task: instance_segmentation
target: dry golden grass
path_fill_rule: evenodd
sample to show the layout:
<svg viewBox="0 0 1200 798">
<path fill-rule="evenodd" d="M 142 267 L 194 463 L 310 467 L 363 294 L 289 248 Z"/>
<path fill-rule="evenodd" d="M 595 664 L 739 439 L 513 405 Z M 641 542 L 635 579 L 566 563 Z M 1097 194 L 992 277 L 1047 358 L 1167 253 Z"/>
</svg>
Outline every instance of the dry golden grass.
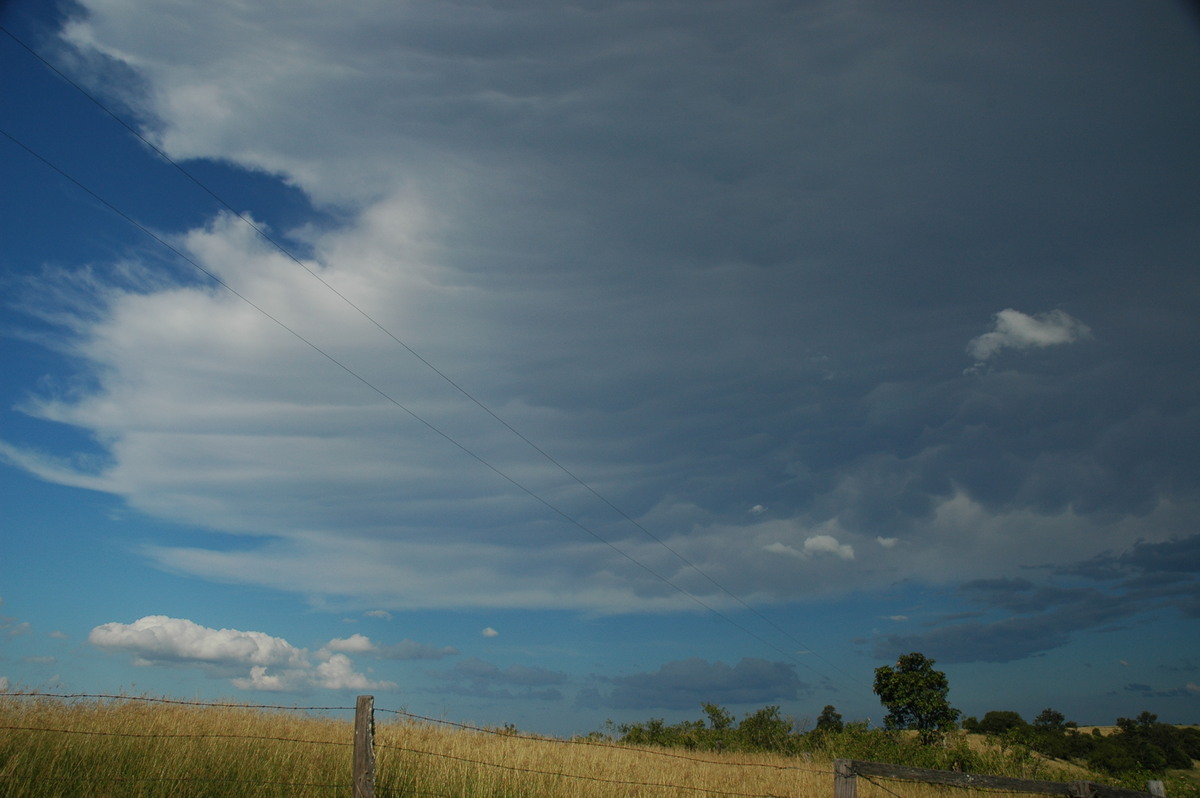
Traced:
<svg viewBox="0 0 1200 798">
<path fill-rule="evenodd" d="M 349 763 L 352 744 L 349 722 L 240 707 L 204 707 L 132 700 L 68 702 L 34 698 L 2 698 L 0 706 L 0 794 L 8 796 L 233 796 L 324 796 L 335 794 L 327 785 L 349 784 Z"/>
<path fill-rule="evenodd" d="M 722 795 L 783 796 L 828 794 L 832 789 L 833 770 L 830 762 L 807 762 L 801 758 L 750 754 L 688 753 L 675 749 L 663 750 L 448 729 L 428 724 L 403 723 L 382 725 L 377 730 L 380 782 L 402 788 L 401 794 L 467 796 L 587 796 L 597 798 L 621 796 L 687 796 Z"/>
<path fill-rule="evenodd" d="M 0 697 L 0 794 L 7 798 L 157 796 L 263 797 L 270 796 L 349 796 L 353 732 L 350 720 L 256 707 L 188 705 L 141 699 L 71 701 L 27 697 Z M 529 796 L 536 798 L 703 798 L 707 796 L 830 796 L 833 790 L 833 762 L 826 756 L 792 756 L 641 748 L 457 728 L 407 719 L 376 724 L 377 795 L 482 798 Z M 859 798 L 966 798 L 970 790 L 859 778 Z M 989 791 L 986 798 L 999 798 L 1005 794 Z"/>
</svg>

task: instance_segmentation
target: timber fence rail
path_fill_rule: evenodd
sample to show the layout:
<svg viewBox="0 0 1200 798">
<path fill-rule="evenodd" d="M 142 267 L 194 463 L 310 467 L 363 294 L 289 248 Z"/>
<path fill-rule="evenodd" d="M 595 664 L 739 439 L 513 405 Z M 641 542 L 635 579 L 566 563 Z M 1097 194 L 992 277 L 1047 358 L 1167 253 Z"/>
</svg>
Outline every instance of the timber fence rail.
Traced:
<svg viewBox="0 0 1200 798">
<path fill-rule="evenodd" d="M 1115 787 L 1082 780 L 1062 782 L 1012 778 L 910 767 L 850 759 L 835 759 L 834 764 L 834 798 L 857 798 L 857 778 L 861 777 L 894 796 L 898 794 L 878 783 L 876 779 L 932 784 L 969 789 L 1009 793 L 1026 793 L 1074 798 L 1165 798 L 1165 790 L 1162 781 L 1149 781 L 1146 792 Z"/>
<path fill-rule="evenodd" d="M 283 744 L 348 748 L 347 780 L 301 781 L 224 778 L 212 775 L 162 776 L 147 774 L 111 777 L 82 774 L 63 776 L 41 774 L 34 776 L 15 775 L 0 766 L 0 792 L 9 795 L 35 794 L 33 788 L 17 789 L 18 782 L 53 782 L 77 790 L 85 784 L 100 789 L 124 788 L 141 794 L 158 784 L 169 794 L 192 794 L 184 788 L 230 788 L 232 795 L 255 788 L 255 794 L 314 794 L 360 798 L 389 798 L 393 795 L 449 798 L 449 792 L 376 783 L 377 755 L 383 755 L 393 775 L 404 766 L 387 760 L 393 754 L 444 760 L 471 767 L 490 769 L 581 784 L 601 784 L 629 790 L 633 794 L 652 794 L 656 791 L 734 798 L 784 798 L 777 792 L 730 791 L 667 781 L 657 782 L 513 765 L 376 739 L 375 713 L 387 713 L 417 724 L 452 727 L 460 730 L 551 746 L 582 746 L 628 752 L 639 757 L 663 759 L 742 770 L 761 769 L 833 775 L 832 770 L 699 756 L 582 738 L 561 739 L 481 727 L 421 716 L 403 710 L 375 709 L 372 696 L 359 696 L 355 706 L 296 706 L 200 701 L 90 693 L 3 692 L 0 700 L 86 701 L 111 704 L 142 703 L 186 707 L 291 713 L 354 712 L 353 734 L 334 740 L 282 735 L 205 731 L 137 731 L 70 727 L 67 723 L 53 724 L 10 723 L 0 719 L 0 742 L 5 732 L 109 738 L 120 740 L 164 742 L 192 740 L 228 741 L 232 744 Z"/>
</svg>

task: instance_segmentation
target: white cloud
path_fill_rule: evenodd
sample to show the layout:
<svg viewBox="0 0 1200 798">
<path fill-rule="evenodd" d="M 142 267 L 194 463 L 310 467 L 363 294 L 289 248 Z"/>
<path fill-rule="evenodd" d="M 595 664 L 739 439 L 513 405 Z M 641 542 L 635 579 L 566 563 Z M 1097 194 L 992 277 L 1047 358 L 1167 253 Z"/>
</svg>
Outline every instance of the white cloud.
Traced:
<svg viewBox="0 0 1200 798">
<path fill-rule="evenodd" d="M 897 544 L 899 539 L 895 537 L 887 537 L 877 536 L 876 539 L 877 543 L 882 547 L 887 549 L 894 548 Z"/>
<path fill-rule="evenodd" d="M 392 619 L 393 615 L 385 610 L 372 610 L 364 613 L 364 616 L 377 619 L 388 620 Z"/>
<path fill-rule="evenodd" d="M 492 638 L 499 636 L 499 632 L 491 627 L 487 627 L 482 630 L 481 635 L 485 637 Z"/>
<path fill-rule="evenodd" d="M 767 509 L 763 504 L 757 504 L 750 508 L 749 513 L 756 516 L 761 515 L 765 513 Z"/>
<path fill-rule="evenodd" d="M 109 623 L 94 627 L 87 640 L 98 647 L 134 653 L 143 661 L 189 661 L 206 663 L 273 666 L 295 666 L 304 662 L 305 654 L 284 640 L 259 632 L 206 628 L 189 620 L 158 616 L 147 616 L 131 624 Z"/>
<path fill-rule="evenodd" d="M 843 544 L 831 535 L 822 534 L 809 537 L 804 541 L 802 550 L 778 541 L 763 547 L 765 551 L 792 556 L 802 559 L 808 559 L 814 555 L 825 554 L 831 554 L 843 560 L 853 560 L 855 556 L 853 545 Z"/>
<path fill-rule="evenodd" d="M 317 666 L 313 680 L 316 686 L 334 690 L 351 689 L 371 689 L 394 688 L 396 683 L 373 681 L 361 673 L 355 672 L 351 661 L 345 654 L 334 654 Z"/>
<path fill-rule="evenodd" d="M 979 362 L 987 361 L 1006 348 L 1021 350 L 1067 344 L 1089 337 L 1091 333 L 1088 326 L 1060 309 L 1031 316 L 1010 308 L 995 313 L 993 330 L 971 340 L 967 347 L 967 352 Z"/>
<path fill-rule="evenodd" d="M 357 653 L 364 653 L 376 650 L 376 647 L 368 637 L 356 633 L 347 638 L 336 638 L 329 641 L 324 648 L 330 651 L 335 651 Z"/>
<path fill-rule="evenodd" d="M 331 653 L 335 650 L 360 652 L 370 650 L 370 640 L 360 635 L 331 641 L 330 645 L 315 654 L 320 661 L 314 668 L 309 651 L 293 646 L 285 640 L 261 632 L 207 628 L 189 620 L 162 616 L 147 616 L 131 624 L 109 623 L 94 627 L 87 641 L 100 648 L 132 654 L 136 664 L 145 666 L 166 665 L 194 665 L 217 675 L 231 678 L 231 683 L 240 688 L 279 691 L 322 687 L 333 689 L 392 686 L 387 682 L 373 682 L 353 671 L 352 663 L 344 653 Z M 239 670 L 245 672 L 246 676 L 233 676 Z"/>
<path fill-rule="evenodd" d="M 308 684 L 310 680 L 298 678 L 298 671 L 288 671 L 268 675 L 266 666 L 255 666 L 251 668 L 249 676 L 231 679 L 232 684 L 240 689 L 269 691 L 278 692 L 299 690 Z"/>
<path fill-rule="evenodd" d="M 832 554 L 844 560 L 853 560 L 855 555 L 853 546 L 841 543 L 835 538 L 829 535 L 816 535 L 805 540 L 804 549 L 805 553 L 825 553 Z"/>
</svg>

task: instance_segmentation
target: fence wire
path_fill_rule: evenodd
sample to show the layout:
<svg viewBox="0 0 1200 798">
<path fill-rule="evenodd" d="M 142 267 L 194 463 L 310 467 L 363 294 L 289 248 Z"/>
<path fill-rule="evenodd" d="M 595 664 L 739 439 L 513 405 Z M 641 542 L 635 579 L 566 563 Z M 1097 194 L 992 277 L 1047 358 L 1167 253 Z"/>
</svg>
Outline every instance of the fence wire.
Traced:
<svg viewBox="0 0 1200 798">
<path fill-rule="evenodd" d="M 639 792 L 647 790 L 670 790 L 730 798 L 783 798 L 776 793 L 735 791 L 668 782 L 640 781 L 506 764 L 479 758 L 376 741 L 376 751 L 447 760 L 477 768 L 488 768 L 537 777 L 597 783 Z M 800 771 L 832 776 L 834 771 L 777 764 L 712 758 L 630 746 L 584 738 L 564 739 L 517 733 L 508 729 L 491 729 L 421 716 L 407 711 L 375 708 L 375 712 L 387 713 L 417 723 L 443 726 L 533 743 L 596 747 L 626 751 L 639 757 L 659 757 L 724 768 L 758 768 L 779 771 Z M 294 792 L 309 790 L 351 790 L 350 782 L 325 782 L 239 779 L 204 777 L 155 777 L 24 775 L 0 772 L 0 782 L 14 783 L 46 782 L 97 785 L 157 785 L 194 784 L 238 788 L 273 788 Z M 216 732 L 158 731 L 153 732 L 71 728 L 64 725 L 9 724 L 0 724 L 0 731 L 166 741 L 195 740 L 226 740 L 232 742 L 279 743 L 353 748 L 351 734 L 344 740 L 327 740 L 271 735 Z M 354 712 L 354 706 L 296 706 L 207 701 L 95 693 L 10 692 L 0 694 L 5 699 L 111 702 L 115 705 L 132 702 L 189 707 L 281 712 Z M 406 795 L 448 798 L 450 794 L 413 785 L 397 786 L 376 784 L 377 796 Z"/>
</svg>

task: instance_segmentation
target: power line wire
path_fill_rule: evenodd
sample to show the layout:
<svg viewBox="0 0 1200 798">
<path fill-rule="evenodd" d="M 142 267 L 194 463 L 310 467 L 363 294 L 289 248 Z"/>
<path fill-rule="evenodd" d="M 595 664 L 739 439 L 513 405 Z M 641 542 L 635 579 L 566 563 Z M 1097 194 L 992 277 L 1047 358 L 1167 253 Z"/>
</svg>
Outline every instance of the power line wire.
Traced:
<svg viewBox="0 0 1200 798">
<path fill-rule="evenodd" d="M 0 128 L 0 134 L 97 201 L 106 208 L 157 242 L 272 322 L 387 401 L 485 467 L 556 514 L 703 608 L 784 656 L 803 664 L 791 654 L 734 620 L 611 542 L 521 482 L 514 478 L 383 390 L 306 337 L 270 313 L 156 233 L 139 222 L 7 131 Z"/>
<path fill-rule="evenodd" d="M 61 71 L 34 49 L 6 28 L 0 25 L 2 31 L 48 69 L 80 93 L 163 160 L 207 194 L 281 253 L 315 279 L 371 324 L 448 384 L 586 491 L 672 555 L 681 563 L 702 577 L 722 593 L 804 651 L 812 655 L 834 670 L 849 678 L 849 674 L 825 658 L 774 621 L 727 588 L 656 534 L 631 516 L 531 439 L 495 412 L 482 401 L 378 321 L 361 307 L 331 284 L 257 224 L 180 164 L 78 83 Z M 673 584 L 621 550 L 622 554 L 669 584 Z M 459 447 L 464 448 L 406 408 L 401 407 Z M 294 332 L 246 299 L 252 306 L 290 332 Z M 230 288 L 209 272 L 201 268 L 209 276 L 228 288 Z M 120 214 L 145 232 L 149 233 L 130 218 Z M 677 587 L 675 588 L 696 600 L 691 594 Z M 382 394 L 374 385 L 366 384 L 374 390 Z M 468 450 L 463 449 L 476 459 L 480 459 Z M 354 372 L 349 373 L 366 383 Z M 480 460 L 492 470 L 496 470 L 489 464 Z M 193 266 L 200 267 L 185 257 Z M 173 251 L 180 254 L 176 249 L 167 245 Z M 321 350 L 313 346 L 319 352 L 327 357 Z M 620 551 L 605 540 L 606 544 Z M 310 341 L 300 338 L 311 346 Z M 796 658 L 792 655 L 788 655 L 791 660 Z M 334 360 L 339 366 L 346 367 Z M 157 236 L 152 236 L 163 243 Z"/>
</svg>

